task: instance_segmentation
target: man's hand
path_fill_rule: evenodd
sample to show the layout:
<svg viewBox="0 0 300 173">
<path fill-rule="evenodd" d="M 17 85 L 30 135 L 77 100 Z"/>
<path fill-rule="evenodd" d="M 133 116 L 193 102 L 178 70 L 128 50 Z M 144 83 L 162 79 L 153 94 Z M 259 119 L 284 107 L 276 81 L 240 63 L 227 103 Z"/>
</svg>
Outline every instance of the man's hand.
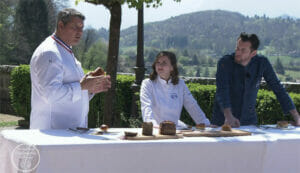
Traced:
<svg viewBox="0 0 300 173">
<path fill-rule="evenodd" d="M 225 124 L 227 124 L 231 126 L 232 127 L 240 127 L 240 123 L 238 119 L 237 119 L 232 115 L 231 117 L 227 118 L 225 117 L 224 125 Z"/>
<path fill-rule="evenodd" d="M 290 112 L 295 122 L 294 126 L 295 125 L 296 126 L 300 126 L 300 117 L 298 111 L 295 109 L 291 110 Z"/>
<path fill-rule="evenodd" d="M 300 117 L 299 116 L 295 119 L 294 117 L 295 122 L 295 126 L 300 126 Z"/>
<path fill-rule="evenodd" d="M 224 115 L 225 119 L 224 124 L 227 124 L 231 126 L 232 127 L 240 127 L 240 123 L 238 119 L 233 116 L 230 108 L 225 108 L 224 111 Z"/>
<path fill-rule="evenodd" d="M 82 90 L 88 90 L 89 92 L 94 94 L 102 92 L 107 91 L 111 86 L 110 76 L 109 75 L 105 76 L 104 75 L 98 76 L 92 76 L 86 75 L 86 76 L 82 78 L 80 82 Z"/>
</svg>

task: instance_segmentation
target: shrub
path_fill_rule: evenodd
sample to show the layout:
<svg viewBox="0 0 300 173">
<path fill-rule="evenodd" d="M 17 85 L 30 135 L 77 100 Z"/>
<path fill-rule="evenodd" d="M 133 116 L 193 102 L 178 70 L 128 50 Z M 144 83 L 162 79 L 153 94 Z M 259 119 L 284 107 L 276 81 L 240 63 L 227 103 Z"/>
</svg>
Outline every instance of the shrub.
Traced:
<svg viewBox="0 0 300 173">
<path fill-rule="evenodd" d="M 200 85 L 196 83 L 188 83 L 187 85 L 192 94 L 197 101 L 199 106 L 200 106 L 203 111 L 208 118 L 211 119 L 212 114 L 213 110 L 213 106 L 216 88 L 216 86 L 214 85 Z M 181 117 L 181 120 L 186 123 L 192 125 L 194 125 L 194 123 L 192 119 L 188 113 L 185 109 L 183 109 Z"/>
<path fill-rule="evenodd" d="M 31 94 L 31 90 L 30 71 L 30 67 L 27 65 L 20 65 L 20 66 L 13 69 L 11 73 L 11 81 L 9 89 L 10 89 L 10 97 L 12 106 L 17 115 L 24 117 L 25 120 L 29 121 L 30 116 L 31 104 L 30 106 Z"/>
<path fill-rule="evenodd" d="M 30 116 L 30 105 L 31 91 L 30 70 L 28 65 L 22 65 L 13 69 L 11 76 L 10 96 L 13 108 L 17 114 L 25 118 L 25 120 L 29 120 Z M 130 116 L 132 97 L 133 92 L 132 91 L 131 86 L 134 81 L 135 77 L 127 75 L 118 75 L 117 78 L 116 90 L 117 102 L 116 107 L 117 113 L 117 117 L 115 117 L 115 127 L 140 127 L 142 122 L 141 112 L 139 109 L 139 116 L 135 118 Z M 284 116 L 279 103 L 276 98 L 273 92 L 265 90 L 259 90 L 257 100 L 256 111 L 258 115 L 258 124 L 273 124 L 280 120 L 291 120 L 291 116 Z M 197 83 L 188 83 L 187 85 L 196 100 L 208 118 L 211 119 L 216 88 L 216 85 L 201 85 Z M 103 121 L 103 111 L 104 93 L 101 93 L 94 96 L 94 97 L 90 102 L 90 109 L 88 117 L 89 127 L 99 127 Z M 181 120 L 188 124 L 193 125 L 194 123 L 186 111 L 183 108 Z M 298 108 L 300 107 L 300 94 L 290 93 L 291 97 Z M 138 99 L 137 104 L 140 110 L 140 103 Z"/>
<path fill-rule="evenodd" d="M 282 120 L 288 120 L 288 121 L 292 120 L 292 116 L 284 116 L 284 114 L 280 105 L 276 97 L 272 91 L 263 90 L 259 90 L 258 94 L 257 99 L 256 111 L 258 115 L 258 124 L 275 124 L 277 121 Z M 300 94 L 291 93 L 288 95 L 290 95 L 297 109 L 300 105 Z"/>
<path fill-rule="evenodd" d="M 134 76 L 122 75 L 118 75 L 117 78 L 116 91 L 118 92 L 116 93 L 117 101 L 116 108 L 118 117 L 115 117 L 115 122 L 114 126 L 125 127 L 129 127 L 129 123 L 128 121 L 130 117 L 130 111 L 132 98 L 132 94 L 131 85 L 134 81 Z M 103 120 L 103 113 L 104 93 L 100 93 L 100 94 L 95 95 L 93 99 L 90 102 L 89 121 L 89 127 L 98 127 L 102 124 Z"/>
</svg>

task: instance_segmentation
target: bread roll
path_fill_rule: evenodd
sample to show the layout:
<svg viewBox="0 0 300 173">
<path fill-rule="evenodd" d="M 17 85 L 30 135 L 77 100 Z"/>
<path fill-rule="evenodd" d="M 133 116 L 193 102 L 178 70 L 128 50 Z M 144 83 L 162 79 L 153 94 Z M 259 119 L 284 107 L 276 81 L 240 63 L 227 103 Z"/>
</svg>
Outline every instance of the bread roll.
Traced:
<svg viewBox="0 0 300 173">
<path fill-rule="evenodd" d="M 277 127 L 280 128 L 287 128 L 288 126 L 288 122 L 286 121 L 278 121 L 277 123 Z"/>
<path fill-rule="evenodd" d="M 104 124 L 103 123 L 100 127 L 100 128 L 103 132 L 107 132 L 108 128 L 108 126 Z"/>
<path fill-rule="evenodd" d="M 232 131 L 231 126 L 227 124 L 224 124 L 222 127 L 222 131 Z"/>
<path fill-rule="evenodd" d="M 205 130 L 205 124 L 203 123 L 198 124 L 196 125 L 196 129 Z"/>
<path fill-rule="evenodd" d="M 91 74 L 91 76 L 96 76 L 105 75 L 105 72 L 101 67 L 97 67 Z"/>
</svg>

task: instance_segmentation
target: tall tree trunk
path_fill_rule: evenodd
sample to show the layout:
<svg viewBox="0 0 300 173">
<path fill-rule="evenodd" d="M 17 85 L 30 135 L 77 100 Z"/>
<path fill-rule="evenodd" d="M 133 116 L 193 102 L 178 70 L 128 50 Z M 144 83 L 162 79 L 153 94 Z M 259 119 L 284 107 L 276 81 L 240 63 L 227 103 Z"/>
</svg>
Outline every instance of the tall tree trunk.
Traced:
<svg viewBox="0 0 300 173">
<path fill-rule="evenodd" d="M 117 67 L 118 63 L 119 43 L 120 36 L 121 14 L 121 4 L 117 2 L 116 2 L 109 8 L 111 16 L 110 22 L 109 37 L 109 46 L 108 51 L 107 64 L 106 68 L 107 72 L 111 77 L 111 89 L 107 92 L 106 93 L 104 103 L 104 113 L 103 122 L 109 126 L 113 126 L 114 125 L 114 121 L 117 116 L 116 106 L 116 87 Z"/>
</svg>

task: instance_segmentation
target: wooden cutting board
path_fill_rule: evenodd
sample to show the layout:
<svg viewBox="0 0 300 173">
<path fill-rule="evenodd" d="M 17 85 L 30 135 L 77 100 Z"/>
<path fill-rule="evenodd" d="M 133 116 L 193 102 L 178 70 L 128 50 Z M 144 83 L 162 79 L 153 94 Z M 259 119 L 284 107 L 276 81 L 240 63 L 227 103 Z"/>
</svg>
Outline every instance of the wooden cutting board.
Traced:
<svg viewBox="0 0 300 173">
<path fill-rule="evenodd" d="M 161 135 L 160 134 L 151 136 L 138 135 L 134 137 L 124 137 L 124 139 L 131 140 L 154 140 L 169 139 L 176 139 L 183 138 L 183 135 L 181 134 L 177 134 L 173 136 L 171 135 Z"/>
<path fill-rule="evenodd" d="M 251 132 L 236 129 L 232 129 L 232 131 L 211 131 L 213 130 L 204 131 L 206 130 L 202 131 L 184 132 L 182 132 L 183 136 L 188 137 L 224 137 L 241 136 L 247 136 L 251 135 Z"/>
</svg>

